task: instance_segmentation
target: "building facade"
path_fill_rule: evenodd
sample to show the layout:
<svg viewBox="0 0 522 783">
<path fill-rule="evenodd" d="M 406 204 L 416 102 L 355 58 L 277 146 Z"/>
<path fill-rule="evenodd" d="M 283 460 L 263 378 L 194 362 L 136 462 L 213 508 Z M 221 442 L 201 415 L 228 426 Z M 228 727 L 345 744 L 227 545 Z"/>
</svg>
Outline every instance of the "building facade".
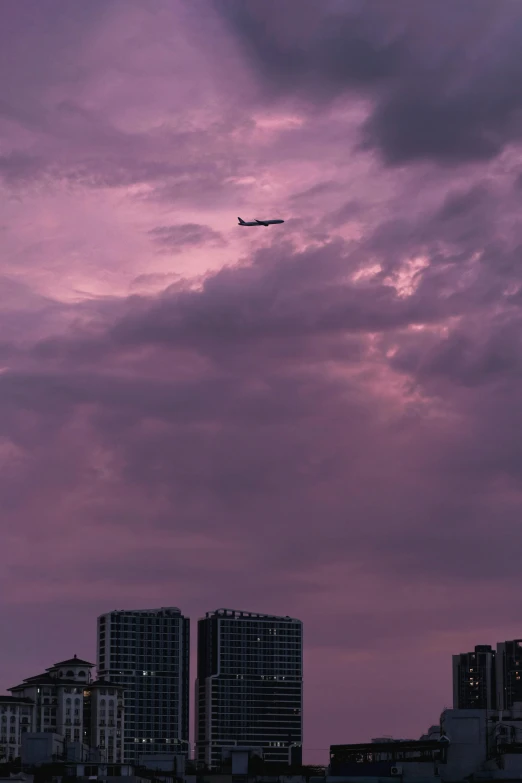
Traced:
<svg viewBox="0 0 522 783">
<path fill-rule="evenodd" d="M 297 619 L 225 609 L 209 612 L 198 624 L 198 635 L 195 731 L 197 763 L 214 769 L 221 764 L 223 749 L 232 746 L 261 747 L 266 762 L 301 763 L 302 733 L 303 672 L 302 655 L 302 623 Z"/>
<path fill-rule="evenodd" d="M 123 759 L 123 690 L 116 685 L 92 681 L 91 672 L 93 664 L 74 656 L 47 669 L 42 674 L 25 679 L 21 684 L 9 689 L 16 699 L 32 705 L 31 731 L 57 734 L 64 738 L 66 745 L 76 744 L 98 749 L 107 763 L 121 763 Z"/>
<path fill-rule="evenodd" d="M 84 741 L 88 746 L 99 750 L 102 761 L 111 764 L 124 762 L 124 688 L 101 678 L 88 685 L 84 690 Z"/>
<path fill-rule="evenodd" d="M 522 639 L 502 642 L 497 644 L 496 665 L 496 675 L 498 708 L 502 710 L 510 710 L 516 702 L 522 702 Z"/>
<path fill-rule="evenodd" d="M 98 617 L 98 641 L 97 668 L 99 676 L 125 691 L 124 759 L 129 763 L 136 763 L 141 755 L 171 752 L 189 752 L 189 680 L 190 624 L 177 607 L 164 607 L 159 609 L 117 610 Z"/>
<path fill-rule="evenodd" d="M 82 742 L 84 737 L 84 725 L 83 694 L 85 687 L 91 682 L 91 669 L 95 665 L 76 657 L 58 663 L 47 669 L 41 674 L 27 678 L 19 685 L 9 689 L 13 695 L 30 699 L 35 704 L 34 732 L 53 732 L 67 738 L 71 742 Z"/>
<path fill-rule="evenodd" d="M 497 705 L 496 670 L 496 657 L 495 652 L 489 645 L 481 645 L 475 647 L 473 652 L 464 653 L 453 656 L 453 709 L 495 709 Z"/>
<path fill-rule="evenodd" d="M 0 762 L 10 761 L 21 756 L 22 735 L 26 732 L 34 732 L 35 706 L 32 700 L 28 698 L 5 695 L 0 695 Z"/>
</svg>

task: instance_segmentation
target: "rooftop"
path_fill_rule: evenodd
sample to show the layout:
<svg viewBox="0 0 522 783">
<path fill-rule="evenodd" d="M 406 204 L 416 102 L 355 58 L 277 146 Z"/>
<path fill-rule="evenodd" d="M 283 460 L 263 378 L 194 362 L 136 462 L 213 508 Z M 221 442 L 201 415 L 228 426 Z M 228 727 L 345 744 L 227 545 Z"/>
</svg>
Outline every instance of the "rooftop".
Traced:
<svg viewBox="0 0 522 783">
<path fill-rule="evenodd" d="M 42 685 L 49 684 L 63 686 L 83 686 L 87 683 L 68 678 L 60 678 L 53 676 L 46 672 L 32 677 L 27 678 L 19 685 L 7 689 L 11 691 L 22 689 L 30 686 L 44 684 Z"/>
<path fill-rule="evenodd" d="M 124 686 L 120 684 L 111 682 L 111 681 L 101 678 L 100 678 L 86 685 L 87 689 L 90 689 L 94 687 L 105 687 L 116 688 L 121 690 L 125 690 Z"/>
<path fill-rule="evenodd" d="M 51 666 L 47 671 L 56 667 L 65 666 L 81 666 L 93 668 L 96 665 L 94 664 L 79 658 L 75 654 L 74 657 L 54 664 L 52 668 Z"/>
<path fill-rule="evenodd" d="M 302 623 L 298 619 L 287 616 L 281 616 L 266 614 L 256 613 L 239 610 L 221 608 L 207 613 L 206 614 L 206 618 L 220 617 L 225 617 L 235 619 L 240 619 L 273 620 L 294 622 L 295 623 Z"/>
<path fill-rule="evenodd" d="M 100 615 L 98 619 L 116 614 L 127 615 L 151 615 L 160 614 L 165 612 L 181 614 L 181 610 L 177 607 L 159 607 L 161 608 L 145 609 L 117 609 Z"/>
</svg>

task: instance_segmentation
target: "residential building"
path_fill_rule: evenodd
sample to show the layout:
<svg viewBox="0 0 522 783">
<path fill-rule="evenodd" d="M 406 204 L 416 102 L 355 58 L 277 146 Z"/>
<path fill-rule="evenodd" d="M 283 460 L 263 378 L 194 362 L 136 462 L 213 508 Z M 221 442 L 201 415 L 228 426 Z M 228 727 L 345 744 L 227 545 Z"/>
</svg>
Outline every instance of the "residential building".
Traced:
<svg viewBox="0 0 522 783">
<path fill-rule="evenodd" d="M 100 680 L 93 682 L 91 674 L 94 664 L 75 657 L 55 664 L 41 674 L 27 678 L 19 685 L 9 689 L 18 701 L 23 700 L 32 705 L 31 733 L 50 733 L 64 738 L 66 746 L 76 744 L 100 749 L 107 763 L 121 763 L 123 759 L 122 733 L 123 729 L 123 690 L 120 686 Z"/>
<path fill-rule="evenodd" d="M 52 732 L 63 736 L 72 742 L 81 742 L 84 736 L 83 717 L 83 693 L 86 686 L 90 683 L 93 664 L 75 657 L 55 664 L 41 674 L 27 678 L 21 684 L 9 689 L 13 695 L 30 699 L 35 704 L 34 732 Z"/>
<path fill-rule="evenodd" d="M 124 758 L 127 763 L 134 763 L 141 754 L 176 752 L 189 752 L 189 676 L 190 622 L 177 607 L 163 607 L 158 609 L 116 610 L 98 617 L 98 641 L 97 670 L 100 677 L 125 690 Z"/>
<path fill-rule="evenodd" d="M 298 619 L 226 609 L 207 613 L 198 623 L 198 635 L 195 732 L 197 763 L 214 769 L 221 764 L 223 749 L 231 746 L 262 747 L 265 762 L 301 763 L 302 750 L 302 623 Z"/>
<path fill-rule="evenodd" d="M 101 678 L 89 684 L 84 691 L 84 741 L 89 747 L 99 749 L 102 760 L 110 764 L 123 763 L 124 759 L 123 747 L 124 727 L 124 687 Z"/>
<path fill-rule="evenodd" d="M 509 710 L 517 702 L 522 702 L 522 640 L 518 639 L 497 644 L 496 665 L 497 703 L 498 708 L 502 710 Z"/>
<path fill-rule="evenodd" d="M 35 706 L 32 700 L 28 698 L 5 695 L 0 695 L 0 762 L 12 760 L 19 757 L 21 752 L 22 734 L 33 731 L 35 716 Z"/>
<path fill-rule="evenodd" d="M 497 707 L 495 653 L 489 645 L 475 646 L 473 652 L 462 653 L 457 655 L 453 655 L 453 709 L 493 709 Z"/>
</svg>

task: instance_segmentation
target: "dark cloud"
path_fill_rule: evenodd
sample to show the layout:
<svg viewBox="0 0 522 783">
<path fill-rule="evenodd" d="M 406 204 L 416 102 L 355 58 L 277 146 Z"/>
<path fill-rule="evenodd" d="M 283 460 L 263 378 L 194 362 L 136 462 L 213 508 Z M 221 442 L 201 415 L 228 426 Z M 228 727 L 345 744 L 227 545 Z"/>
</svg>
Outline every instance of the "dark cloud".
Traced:
<svg viewBox="0 0 522 783">
<path fill-rule="evenodd" d="M 517 3 L 506 0 L 500 5 L 470 0 L 455 5 L 443 5 L 426 2 L 389 4 L 376 0 L 363 4 L 358 2 L 313 4 L 305 2 L 297 20 L 292 3 L 278 3 L 259 6 L 252 2 L 221 4 L 221 11 L 268 82 L 274 95 L 293 94 L 302 98 L 311 105 L 354 91 L 368 95 L 375 104 L 362 128 L 361 145 L 363 149 L 378 149 L 388 165 L 398 166 L 415 161 L 434 161 L 451 164 L 490 160 L 500 154 L 507 144 L 520 140 L 522 133 L 522 101 L 517 87 L 522 71 L 522 59 L 518 43 L 522 22 L 522 14 Z"/>
<path fill-rule="evenodd" d="M 347 3 L 340 12 L 334 3 L 326 2 L 318 6 L 307 0 L 301 4 L 298 19 L 291 2 L 270 0 L 261 8 L 251 1 L 229 3 L 225 1 L 217 3 L 223 16 L 233 27 L 249 55 L 255 58 L 255 62 L 276 92 L 299 91 L 317 100 L 330 98 L 348 87 L 359 87 L 377 85 L 390 81 L 401 73 L 405 49 L 377 24 L 371 24 L 369 16 L 361 13 L 361 4 Z"/>
</svg>

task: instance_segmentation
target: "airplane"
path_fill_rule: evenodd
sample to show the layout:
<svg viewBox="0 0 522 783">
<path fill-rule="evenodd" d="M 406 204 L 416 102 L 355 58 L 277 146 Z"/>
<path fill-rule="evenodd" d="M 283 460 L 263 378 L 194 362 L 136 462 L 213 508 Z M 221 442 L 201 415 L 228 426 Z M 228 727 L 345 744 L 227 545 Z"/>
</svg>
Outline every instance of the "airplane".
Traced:
<svg viewBox="0 0 522 783">
<path fill-rule="evenodd" d="M 250 222 L 245 222 L 242 218 L 238 217 L 239 225 L 244 226 L 263 226 L 267 227 L 272 224 L 281 224 L 285 221 L 280 219 L 270 220 L 263 220 L 265 221 L 255 219 L 254 221 Z"/>
</svg>

